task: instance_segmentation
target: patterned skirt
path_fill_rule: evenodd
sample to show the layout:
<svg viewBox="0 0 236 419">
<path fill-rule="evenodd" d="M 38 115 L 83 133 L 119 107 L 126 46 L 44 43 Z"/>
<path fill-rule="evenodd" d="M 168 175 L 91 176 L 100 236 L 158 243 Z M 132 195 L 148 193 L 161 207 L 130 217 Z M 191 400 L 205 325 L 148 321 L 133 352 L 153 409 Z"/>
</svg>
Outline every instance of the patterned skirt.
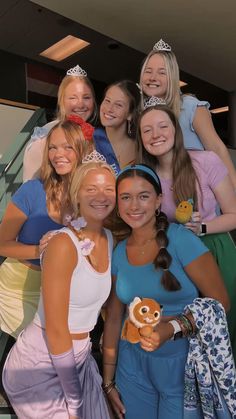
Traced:
<svg viewBox="0 0 236 419">
<path fill-rule="evenodd" d="M 2 379 L 5 390 L 14 409 L 19 419 L 69 419 L 66 402 L 61 384 L 52 363 L 47 346 L 45 331 L 41 328 L 32 322 L 19 336 L 16 343 L 11 350 L 4 366 Z M 82 389 L 82 394 L 83 402 L 82 406 L 83 414 L 80 419 L 109 419 L 109 414 L 102 390 L 101 386 L 102 380 L 95 361 L 90 353 L 91 344 L 89 338 L 81 340 L 74 340 L 73 345 L 78 374 Z"/>
</svg>

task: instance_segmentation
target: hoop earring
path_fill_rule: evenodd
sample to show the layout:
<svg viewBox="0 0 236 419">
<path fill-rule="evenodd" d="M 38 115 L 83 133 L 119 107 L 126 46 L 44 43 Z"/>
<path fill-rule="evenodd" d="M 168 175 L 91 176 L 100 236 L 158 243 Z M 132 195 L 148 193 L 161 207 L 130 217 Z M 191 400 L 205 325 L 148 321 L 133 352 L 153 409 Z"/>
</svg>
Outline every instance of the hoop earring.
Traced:
<svg viewBox="0 0 236 419">
<path fill-rule="evenodd" d="M 116 210 L 116 214 L 120 219 L 120 214 L 118 208 Z"/>
<path fill-rule="evenodd" d="M 160 208 L 157 208 L 155 211 L 155 215 L 157 218 L 160 214 Z"/>
</svg>

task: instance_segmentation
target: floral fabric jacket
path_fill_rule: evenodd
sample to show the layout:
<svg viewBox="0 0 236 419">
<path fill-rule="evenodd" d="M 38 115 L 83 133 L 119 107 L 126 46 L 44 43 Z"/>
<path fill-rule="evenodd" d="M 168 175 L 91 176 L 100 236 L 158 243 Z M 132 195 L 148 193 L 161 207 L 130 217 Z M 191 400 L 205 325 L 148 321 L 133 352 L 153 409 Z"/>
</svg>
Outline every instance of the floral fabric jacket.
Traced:
<svg viewBox="0 0 236 419">
<path fill-rule="evenodd" d="M 197 419 L 201 418 L 208 419 L 229 419 L 236 418 L 236 374 L 227 325 L 225 312 L 223 307 L 218 301 L 208 298 L 197 298 L 189 305 L 184 309 L 191 311 L 195 321 L 198 333 L 189 339 L 189 351 L 185 368 L 184 419 Z"/>
</svg>

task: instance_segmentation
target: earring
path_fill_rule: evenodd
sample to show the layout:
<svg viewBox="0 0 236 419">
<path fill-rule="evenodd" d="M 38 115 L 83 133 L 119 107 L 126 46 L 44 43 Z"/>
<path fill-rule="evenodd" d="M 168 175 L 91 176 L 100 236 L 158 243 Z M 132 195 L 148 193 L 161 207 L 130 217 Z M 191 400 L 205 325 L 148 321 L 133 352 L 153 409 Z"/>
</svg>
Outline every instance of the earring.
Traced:
<svg viewBox="0 0 236 419">
<path fill-rule="evenodd" d="M 130 137 L 132 133 L 131 126 L 131 120 L 127 120 L 127 132 Z"/>
<path fill-rule="evenodd" d="M 116 208 L 116 213 L 119 218 L 120 218 L 120 214 L 118 208 Z"/>
<path fill-rule="evenodd" d="M 160 214 L 160 208 L 157 208 L 155 211 L 155 215 L 157 218 Z"/>
</svg>

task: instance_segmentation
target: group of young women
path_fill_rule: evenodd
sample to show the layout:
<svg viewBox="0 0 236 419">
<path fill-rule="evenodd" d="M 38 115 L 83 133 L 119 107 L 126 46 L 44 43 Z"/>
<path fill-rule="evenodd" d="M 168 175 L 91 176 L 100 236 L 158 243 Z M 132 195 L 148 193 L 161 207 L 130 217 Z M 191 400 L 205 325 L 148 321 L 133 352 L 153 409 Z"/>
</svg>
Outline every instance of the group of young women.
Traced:
<svg viewBox="0 0 236 419">
<path fill-rule="evenodd" d="M 24 183 L 13 197 L 0 226 L 0 254 L 7 257 L 0 269 L 1 306 L 0 311 L 1 329 L 17 338 L 3 369 L 3 384 L 18 418 L 105 419 L 112 416 L 104 397 L 105 393 L 117 417 L 128 419 L 163 419 L 201 418 L 210 413 L 214 417 L 234 418 L 236 410 L 236 377 L 232 351 L 236 360 L 236 313 L 233 306 L 236 289 L 235 246 L 228 232 L 236 228 L 236 173 L 225 146 L 215 132 L 208 109 L 209 103 L 199 101 L 193 96 L 180 94 L 178 64 L 170 46 L 160 39 L 146 59 L 141 70 L 139 87 L 127 80 L 116 82 L 107 88 L 100 109 L 100 127 L 93 129 L 98 113 L 93 89 L 85 71 L 78 66 L 68 71 L 59 88 L 57 119 L 41 128 L 37 128 L 25 152 L 24 163 Z M 134 344 L 121 338 L 122 325 L 128 314 L 128 307 L 136 297 L 153 299 L 162 305 L 161 321 L 148 335 L 140 333 L 140 342 Z M 94 328 L 102 306 L 107 300 L 103 341 L 103 384 L 91 352 L 89 334 Z M 193 210 L 192 217 L 183 225 L 176 223 L 175 212 L 180 202 L 190 200 Z M 193 398 L 193 388 L 210 393 L 210 404 L 200 397 Z M 104 227 L 110 224 L 117 242 L 114 251 L 112 233 Z M 187 373 L 202 369 L 205 374 L 191 374 Z M 196 350 L 205 352 L 196 358 Z M 226 324 L 230 331 L 230 344 Z M 142 314 L 148 312 L 146 305 Z"/>
</svg>

